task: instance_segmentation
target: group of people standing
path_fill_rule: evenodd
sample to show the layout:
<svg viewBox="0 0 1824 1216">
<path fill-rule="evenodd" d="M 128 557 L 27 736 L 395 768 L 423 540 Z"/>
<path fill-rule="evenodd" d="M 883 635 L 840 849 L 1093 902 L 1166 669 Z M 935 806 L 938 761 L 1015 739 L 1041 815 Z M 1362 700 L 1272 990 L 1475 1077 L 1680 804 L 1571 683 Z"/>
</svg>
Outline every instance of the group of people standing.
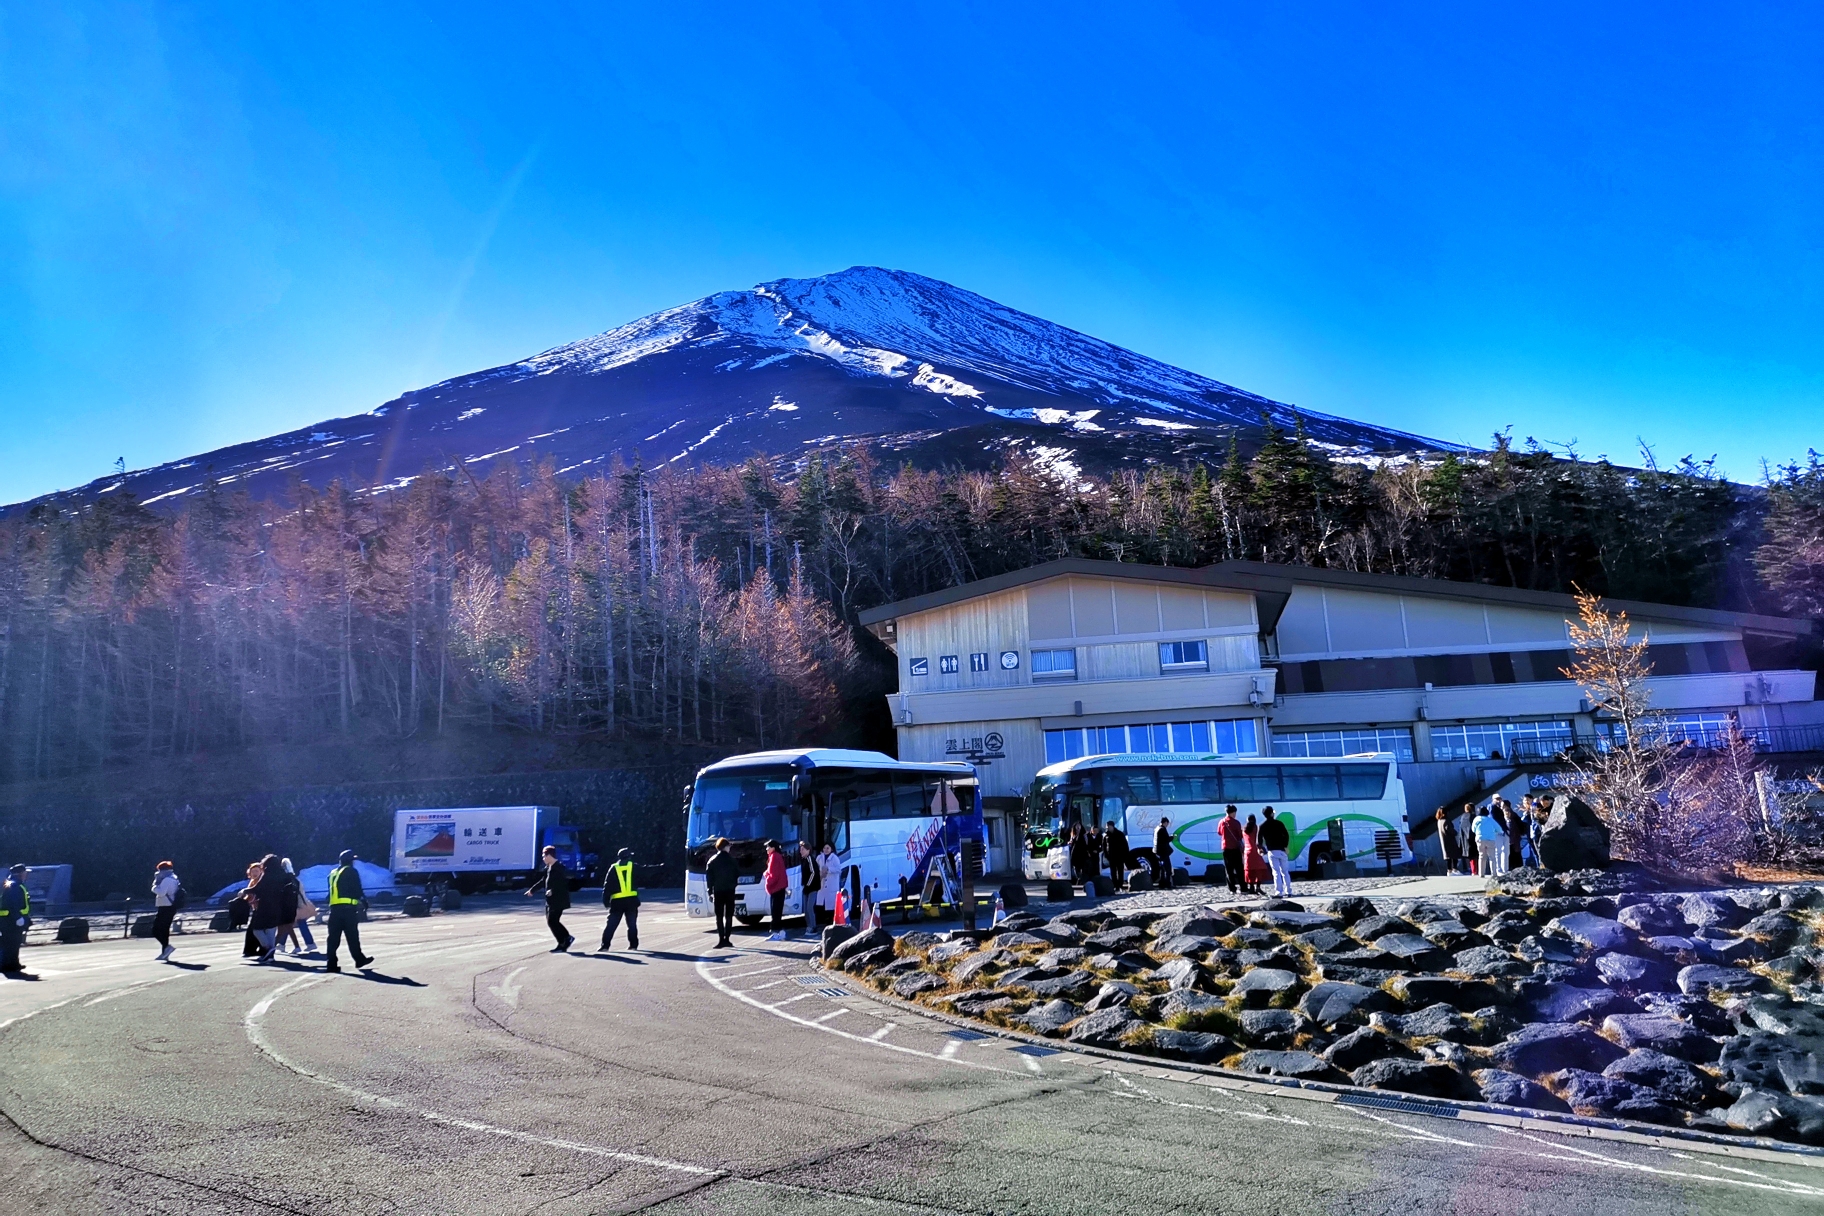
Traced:
<svg viewBox="0 0 1824 1216">
<path fill-rule="evenodd" d="M 1289 860 L 1290 832 L 1273 807 L 1265 807 L 1259 819 L 1251 813 L 1242 822 L 1236 805 L 1228 804 L 1217 826 L 1218 839 L 1222 849 L 1225 875 L 1229 891 L 1233 894 L 1264 896 L 1260 883 L 1272 881 L 1275 896 L 1283 898 L 1292 895 Z"/>
<path fill-rule="evenodd" d="M 1172 884 L 1172 837 L 1169 820 L 1162 820 L 1155 830 L 1152 850 L 1133 849 L 1124 830 L 1113 821 L 1105 822 L 1099 829 L 1093 824 L 1071 824 L 1064 840 L 1074 883 L 1088 888 L 1102 876 L 1104 862 L 1113 888 L 1119 892 L 1130 887 L 1130 873 L 1145 866 L 1157 886 L 1168 889 Z"/>
<path fill-rule="evenodd" d="M 1467 873 L 1483 876 L 1497 876 L 1520 866 L 1538 863 L 1538 838 L 1547 817 L 1548 805 L 1544 799 L 1524 798 L 1518 808 L 1499 794 L 1483 805 L 1466 803 L 1455 823 L 1446 807 L 1436 809 L 1436 822 L 1440 848 L 1446 873 Z"/>
</svg>

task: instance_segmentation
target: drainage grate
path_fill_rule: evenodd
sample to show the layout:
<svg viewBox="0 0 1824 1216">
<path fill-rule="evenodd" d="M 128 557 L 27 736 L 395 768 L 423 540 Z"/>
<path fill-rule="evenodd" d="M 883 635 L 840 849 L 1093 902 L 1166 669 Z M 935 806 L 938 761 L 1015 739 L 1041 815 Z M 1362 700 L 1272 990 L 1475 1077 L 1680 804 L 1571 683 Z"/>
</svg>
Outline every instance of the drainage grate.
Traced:
<svg viewBox="0 0 1824 1216">
<path fill-rule="evenodd" d="M 989 1039 L 988 1035 L 968 1029 L 955 1029 L 946 1032 L 947 1037 L 964 1042 L 979 1041 Z"/>
<path fill-rule="evenodd" d="M 795 975 L 788 977 L 794 982 L 809 987 L 817 987 L 828 984 L 820 975 L 813 973 Z"/>
<path fill-rule="evenodd" d="M 1447 1118 L 1458 1118 L 1459 1110 L 1454 1107 L 1409 1101 L 1393 1098 L 1351 1093 L 1344 1093 L 1337 1098 L 1337 1105 L 1350 1105 L 1409 1114 L 1416 1114 Z"/>
<path fill-rule="evenodd" d="M 848 991 L 842 988 L 834 987 L 822 987 L 811 990 L 816 994 L 832 1000 L 841 999 L 850 995 Z"/>
<path fill-rule="evenodd" d="M 1058 1050 L 1031 1045 L 1021 1045 L 1011 1049 L 1016 1053 L 1036 1057 L 1043 1057 L 1058 1054 Z"/>
</svg>

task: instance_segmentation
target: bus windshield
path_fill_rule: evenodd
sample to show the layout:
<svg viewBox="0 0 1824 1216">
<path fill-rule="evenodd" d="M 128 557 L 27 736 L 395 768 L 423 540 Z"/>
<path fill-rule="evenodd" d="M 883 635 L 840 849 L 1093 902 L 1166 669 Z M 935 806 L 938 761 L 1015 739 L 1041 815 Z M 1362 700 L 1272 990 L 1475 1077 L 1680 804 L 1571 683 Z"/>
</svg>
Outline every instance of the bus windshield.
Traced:
<svg viewBox="0 0 1824 1216">
<path fill-rule="evenodd" d="M 787 845 L 799 839 L 799 819 L 792 813 L 791 772 L 783 768 L 707 775 L 697 781 L 688 818 L 687 845 L 694 848 L 721 836 L 737 841 L 773 839 Z"/>
</svg>

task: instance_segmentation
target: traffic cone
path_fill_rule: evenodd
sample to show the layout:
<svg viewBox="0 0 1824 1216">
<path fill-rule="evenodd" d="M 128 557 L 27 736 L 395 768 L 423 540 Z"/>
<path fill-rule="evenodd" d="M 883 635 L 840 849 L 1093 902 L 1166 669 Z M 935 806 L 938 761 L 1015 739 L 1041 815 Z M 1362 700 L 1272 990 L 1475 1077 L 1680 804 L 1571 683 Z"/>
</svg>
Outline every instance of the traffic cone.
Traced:
<svg viewBox="0 0 1824 1216">
<path fill-rule="evenodd" d="M 1006 917 L 1006 912 L 1003 895 L 997 891 L 995 899 L 993 917 L 991 926 L 1000 924 Z"/>
<path fill-rule="evenodd" d="M 836 898 L 832 922 L 836 925 L 847 925 L 846 892 L 839 891 Z"/>
</svg>

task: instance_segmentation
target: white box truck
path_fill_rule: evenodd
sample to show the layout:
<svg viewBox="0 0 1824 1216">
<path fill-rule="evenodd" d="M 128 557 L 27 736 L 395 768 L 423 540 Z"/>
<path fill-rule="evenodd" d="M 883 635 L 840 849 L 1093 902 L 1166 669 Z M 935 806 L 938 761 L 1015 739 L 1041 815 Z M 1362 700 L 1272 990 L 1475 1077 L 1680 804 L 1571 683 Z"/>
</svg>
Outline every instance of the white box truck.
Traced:
<svg viewBox="0 0 1824 1216">
<path fill-rule="evenodd" d="M 497 880 L 530 881 L 542 867 L 540 852 L 545 845 L 555 846 L 574 883 L 589 879 L 577 829 L 560 825 L 561 811 L 556 807 L 518 806 L 508 807 L 399 809 L 395 813 L 391 851 L 391 869 L 397 877 L 410 881 L 448 881 L 462 890 L 473 891 L 495 885 Z"/>
</svg>

